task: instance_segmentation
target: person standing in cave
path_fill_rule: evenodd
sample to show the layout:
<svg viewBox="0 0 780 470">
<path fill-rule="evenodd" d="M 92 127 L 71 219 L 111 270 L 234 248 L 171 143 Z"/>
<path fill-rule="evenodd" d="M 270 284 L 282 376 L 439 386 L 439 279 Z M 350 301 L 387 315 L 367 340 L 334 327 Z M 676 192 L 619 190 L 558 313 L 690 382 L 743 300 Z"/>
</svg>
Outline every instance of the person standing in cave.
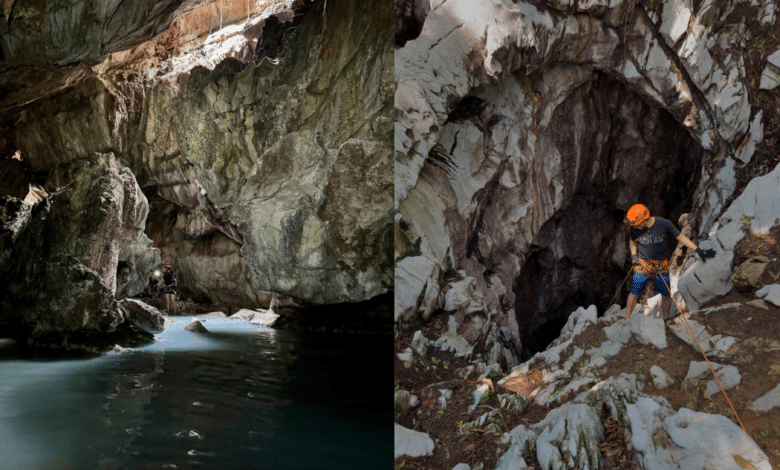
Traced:
<svg viewBox="0 0 780 470">
<path fill-rule="evenodd" d="M 702 250 L 676 228 L 669 220 L 659 217 L 651 217 L 648 210 L 644 205 L 636 204 L 630 208 L 624 221 L 630 225 L 629 236 L 629 246 L 633 267 L 632 288 L 627 300 L 626 319 L 629 318 L 639 296 L 644 292 L 645 284 L 649 276 L 654 275 L 657 289 L 662 296 L 661 302 L 664 320 L 667 324 L 671 322 L 670 314 L 671 298 L 667 287 L 670 283 L 668 264 L 667 241 L 666 236 L 670 235 L 697 254 L 704 261 L 715 256 L 715 250 Z"/>
<path fill-rule="evenodd" d="M 175 273 L 171 269 L 171 264 L 165 261 L 164 266 L 163 282 L 164 284 L 164 294 L 166 302 L 166 314 L 171 315 L 171 308 L 173 311 L 173 315 L 176 315 L 176 309 L 177 281 Z"/>
</svg>

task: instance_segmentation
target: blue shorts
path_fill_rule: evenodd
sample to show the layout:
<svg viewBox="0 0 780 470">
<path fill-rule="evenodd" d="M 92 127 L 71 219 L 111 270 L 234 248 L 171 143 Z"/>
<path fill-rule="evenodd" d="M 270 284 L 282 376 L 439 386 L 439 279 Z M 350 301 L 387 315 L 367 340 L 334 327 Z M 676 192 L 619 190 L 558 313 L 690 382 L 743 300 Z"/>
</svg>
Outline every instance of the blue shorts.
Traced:
<svg viewBox="0 0 780 470">
<path fill-rule="evenodd" d="M 636 295 L 641 295 L 645 289 L 645 284 L 648 278 L 649 277 L 645 274 L 634 271 L 632 279 L 632 283 L 631 294 Z M 664 273 L 656 274 L 655 278 L 657 290 L 663 297 L 670 297 L 670 294 L 665 286 L 670 284 L 669 272 Z M 666 285 L 662 282 L 665 281 Z"/>
</svg>

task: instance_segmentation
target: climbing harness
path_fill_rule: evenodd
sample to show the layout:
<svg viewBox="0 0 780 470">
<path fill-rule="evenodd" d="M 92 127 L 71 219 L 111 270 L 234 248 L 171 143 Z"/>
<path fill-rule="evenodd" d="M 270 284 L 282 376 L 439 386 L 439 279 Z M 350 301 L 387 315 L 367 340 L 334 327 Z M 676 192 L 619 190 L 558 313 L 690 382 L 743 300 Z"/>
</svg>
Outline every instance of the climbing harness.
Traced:
<svg viewBox="0 0 780 470">
<path fill-rule="evenodd" d="M 749 436 L 750 435 L 745 428 L 735 408 L 728 397 L 728 396 L 718 377 L 705 354 L 698 340 L 696 335 L 693 331 L 684 315 L 679 315 L 684 321 L 701 352 L 716 381 L 741 427 L 744 432 Z M 682 311 L 674 296 L 670 295 L 680 313 Z M 661 278 L 668 291 L 671 294 L 671 290 L 666 281 Z"/>
</svg>

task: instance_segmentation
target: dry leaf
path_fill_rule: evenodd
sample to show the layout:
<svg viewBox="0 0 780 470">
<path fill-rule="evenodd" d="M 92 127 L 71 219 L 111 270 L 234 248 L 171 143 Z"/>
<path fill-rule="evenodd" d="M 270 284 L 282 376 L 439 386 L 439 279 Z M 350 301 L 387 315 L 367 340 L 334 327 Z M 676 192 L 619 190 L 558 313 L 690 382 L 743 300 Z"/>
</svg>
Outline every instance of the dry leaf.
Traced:
<svg viewBox="0 0 780 470">
<path fill-rule="evenodd" d="M 738 455 L 733 455 L 733 459 L 738 465 L 744 469 L 749 470 L 758 470 L 753 464 L 742 457 Z"/>
</svg>

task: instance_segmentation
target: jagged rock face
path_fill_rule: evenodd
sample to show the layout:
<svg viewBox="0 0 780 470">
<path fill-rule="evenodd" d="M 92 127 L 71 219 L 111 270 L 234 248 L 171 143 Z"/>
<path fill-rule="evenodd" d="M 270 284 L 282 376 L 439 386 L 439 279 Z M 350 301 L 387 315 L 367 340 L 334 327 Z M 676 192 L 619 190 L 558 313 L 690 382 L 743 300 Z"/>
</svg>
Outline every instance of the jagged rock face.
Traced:
<svg viewBox="0 0 780 470">
<path fill-rule="evenodd" d="M 149 40 L 166 29 L 174 18 L 177 9 L 188 7 L 199 2 L 188 0 L 147 0 L 131 2 L 112 0 L 105 2 L 85 2 L 71 0 L 62 2 L 5 1 L 0 9 L 0 67 L 0 113 L 61 91 L 91 75 L 90 66 L 112 52 L 123 50 Z"/>
<path fill-rule="evenodd" d="M 36 345 L 94 350 L 113 345 L 117 340 L 106 339 L 106 335 L 117 333 L 117 327 L 125 321 L 114 300 L 117 267 L 120 255 L 127 246 L 142 236 L 148 205 L 131 172 L 111 154 L 99 154 L 88 160 L 73 163 L 54 170 L 48 179 L 50 195 L 45 201 L 32 205 L 10 198 L 5 198 L 2 253 L 0 257 L 0 273 L 5 285 L 0 302 L 0 322 L 12 331 L 29 334 L 28 342 Z"/>
<path fill-rule="evenodd" d="M 677 2 L 649 5 L 618 1 L 607 6 L 590 2 L 551 2 L 543 6 L 523 1 L 510 5 L 455 0 L 431 5 L 418 36 L 396 51 L 395 205 L 398 211 L 396 263 L 412 256 L 427 258 L 425 272 L 415 272 L 416 281 L 404 278 L 409 270 L 396 270 L 396 285 L 414 286 L 414 292 L 396 295 L 396 318 L 405 318 L 426 308 L 431 291 L 443 288 L 433 281 L 449 269 L 462 269 L 475 278 L 488 308 L 503 313 L 518 342 L 546 318 L 521 315 L 519 324 L 513 314 L 531 310 L 565 318 L 575 304 L 608 302 L 627 269 L 627 238 L 620 228 L 625 211 L 637 201 L 676 224 L 684 212 L 687 233 L 707 232 L 733 191 L 733 158 L 749 128 L 751 113 L 746 89 L 738 77 L 745 72 L 741 57 L 713 60 L 714 49 L 727 53 L 741 33 L 733 28 L 707 28 L 728 16 L 729 4 Z"/>
<path fill-rule="evenodd" d="M 197 299 L 253 306 L 271 290 L 314 304 L 357 302 L 388 292 L 391 285 L 390 249 L 392 237 L 390 192 L 393 182 L 390 152 L 393 57 L 390 5 L 343 1 L 314 5 L 310 2 L 285 2 L 277 17 L 226 32 L 188 55 L 164 61 L 149 56 L 156 46 L 141 46 L 129 52 L 115 54 L 93 70 L 97 77 L 50 99 L 39 101 L 13 116 L 14 141 L 37 173 L 105 147 L 120 150 L 142 187 L 174 204 L 176 209 L 153 215 L 147 233 L 178 272 L 181 285 Z M 257 38 L 257 33 L 277 31 L 282 38 Z M 201 64 L 190 71 L 184 63 Z M 215 65 L 214 57 L 230 57 Z M 187 49 L 174 41 L 175 48 Z"/>
<path fill-rule="evenodd" d="M 342 21 L 338 29 L 330 25 L 323 30 L 321 13 L 304 18 L 286 54 L 319 54 L 319 61 L 302 60 L 274 66 L 269 60 L 239 70 L 224 64 L 213 72 L 193 70 L 177 106 L 183 156 L 194 165 L 194 172 L 206 195 L 243 236 L 242 258 L 253 268 L 252 287 L 259 290 L 271 290 L 314 303 L 331 303 L 371 298 L 389 289 L 389 251 L 391 236 L 390 189 L 393 183 L 389 153 L 389 77 L 392 61 L 389 32 L 382 14 L 369 11 L 373 7 L 342 3 L 329 5 L 323 21 Z"/>
</svg>

